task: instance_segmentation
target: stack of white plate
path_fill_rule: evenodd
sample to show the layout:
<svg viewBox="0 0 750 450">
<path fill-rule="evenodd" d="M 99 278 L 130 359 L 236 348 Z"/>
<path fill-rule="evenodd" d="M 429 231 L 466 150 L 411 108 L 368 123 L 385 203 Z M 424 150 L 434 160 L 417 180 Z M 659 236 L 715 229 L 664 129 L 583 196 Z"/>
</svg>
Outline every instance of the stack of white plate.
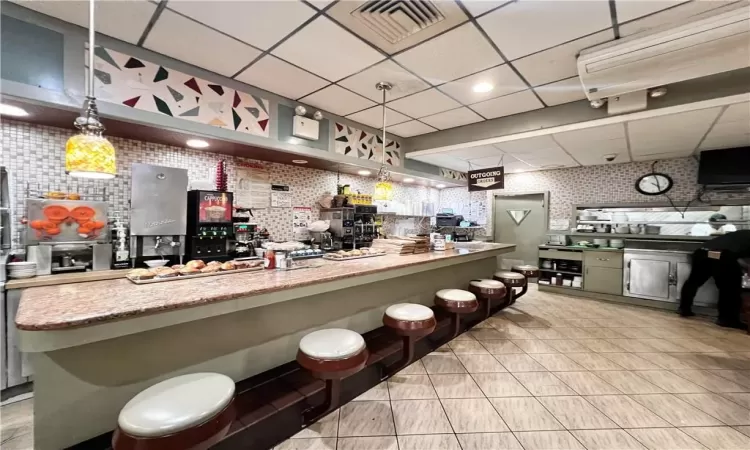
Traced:
<svg viewBox="0 0 750 450">
<path fill-rule="evenodd" d="M 9 277 L 15 279 L 36 277 L 36 262 L 12 262 L 7 265 Z"/>
</svg>

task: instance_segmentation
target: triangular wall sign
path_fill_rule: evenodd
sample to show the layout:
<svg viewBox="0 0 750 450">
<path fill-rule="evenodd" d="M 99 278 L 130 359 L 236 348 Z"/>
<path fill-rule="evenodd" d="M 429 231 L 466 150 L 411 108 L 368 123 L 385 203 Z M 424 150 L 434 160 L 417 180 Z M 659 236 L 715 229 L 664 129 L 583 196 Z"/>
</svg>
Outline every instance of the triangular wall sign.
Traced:
<svg viewBox="0 0 750 450">
<path fill-rule="evenodd" d="M 518 227 L 528 215 L 531 211 L 532 210 L 506 210 L 511 218 L 515 222 Z"/>
</svg>

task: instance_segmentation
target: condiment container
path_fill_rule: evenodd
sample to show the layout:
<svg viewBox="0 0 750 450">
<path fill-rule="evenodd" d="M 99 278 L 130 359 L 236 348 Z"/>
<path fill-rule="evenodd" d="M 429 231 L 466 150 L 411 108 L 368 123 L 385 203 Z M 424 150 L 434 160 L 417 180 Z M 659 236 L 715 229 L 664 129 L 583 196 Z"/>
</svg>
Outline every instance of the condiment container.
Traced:
<svg viewBox="0 0 750 450">
<path fill-rule="evenodd" d="M 268 248 L 264 254 L 264 267 L 267 269 L 275 269 L 276 265 L 276 259 L 274 251 Z"/>
<path fill-rule="evenodd" d="M 276 252 L 275 255 L 276 270 L 285 270 L 286 268 L 286 263 L 287 257 L 285 253 L 283 252 Z"/>
</svg>

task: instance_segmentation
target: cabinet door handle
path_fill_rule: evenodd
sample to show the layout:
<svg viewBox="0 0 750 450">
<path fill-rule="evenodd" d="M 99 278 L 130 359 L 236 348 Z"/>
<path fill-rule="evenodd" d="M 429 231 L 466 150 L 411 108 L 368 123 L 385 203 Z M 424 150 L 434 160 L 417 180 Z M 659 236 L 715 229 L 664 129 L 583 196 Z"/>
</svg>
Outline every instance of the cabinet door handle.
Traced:
<svg viewBox="0 0 750 450">
<path fill-rule="evenodd" d="M 602 261 L 608 261 L 611 259 L 607 258 L 597 258 L 597 260 Z"/>
</svg>

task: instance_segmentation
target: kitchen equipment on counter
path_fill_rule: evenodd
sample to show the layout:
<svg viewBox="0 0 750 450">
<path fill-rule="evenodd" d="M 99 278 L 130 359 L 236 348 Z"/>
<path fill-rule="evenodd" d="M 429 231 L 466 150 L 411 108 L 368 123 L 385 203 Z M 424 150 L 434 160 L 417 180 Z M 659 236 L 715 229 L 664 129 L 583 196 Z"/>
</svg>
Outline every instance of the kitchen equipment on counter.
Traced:
<svg viewBox="0 0 750 450">
<path fill-rule="evenodd" d="M 645 224 L 644 229 L 645 234 L 650 235 L 659 235 L 661 230 L 661 226 L 650 225 L 646 225 Z"/>
<path fill-rule="evenodd" d="M 544 260 L 543 262 L 542 260 L 541 267 L 544 269 L 552 269 L 553 265 L 553 263 L 549 260 Z"/>
<path fill-rule="evenodd" d="M 637 225 L 629 225 L 629 228 L 630 234 L 640 234 L 643 228 L 642 229 L 642 225 L 635 224 Z"/>
<path fill-rule="evenodd" d="M 354 205 L 355 240 L 358 248 L 370 246 L 372 243 L 373 239 L 377 238 L 378 232 L 375 219 L 375 215 L 377 214 L 377 206 L 373 205 L 360 205 Z"/>
<path fill-rule="evenodd" d="M 329 221 L 330 226 L 329 231 L 331 233 L 333 242 L 333 248 L 337 250 L 355 248 L 357 244 L 355 236 L 355 207 L 342 207 L 342 208 L 320 209 L 320 219 Z"/>
<path fill-rule="evenodd" d="M 254 257 L 255 253 L 255 248 L 260 246 L 260 243 L 257 237 L 259 233 L 257 224 L 241 222 L 233 224 L 233 240 L 230 239 L 230 251 L 235 259 L 238 258 Z"/>
<path fill-rule="evenodd" d="M 459 226 L 464 219 L 462 215 L 458 215 L 451 213 L 440 212 L 436 216 L 436 227 L 452 227 Z"/>
<path fill-rule="evenodd" d="M 122 269 L 130 267 L 129 236 L 129 231 L 127 226 L 121 219 L 119 212 L 114 213 L 115 218 L 112 220 L 111 229 L 113 251 L 112 254 L 112 269 Z"/>
<path fill-rule="evenodd" d="M 608 247 L 609 245 L 609 240 L 607 239 L 596 238 L 592 240 L 595 246 L 604 247 Z"/>
<path fill-rule="evenodd" d="M 611 231 L 611 225 L 607 224 L 601 224 L 603 225 L 598 225 L 596 228 L 596 232 L 601 233 L 610 233 Z"/>
<path fill-rule="evenodd" d="M 161 267 L 166 266 L 169 261 L 165 259 L 164 260 L 158 259 L 154 260 L 147 260 L 143 262 L 150 268 Z"/>
<path fill-rule="evenodd" d="M 619 225 L 615 227 L 615 233 L 620 234 L 629 234 L 630 232 L 630 227 L 626 225 Z"/>
<path fill-rule="evenodd" d="M 311 232 L 311 236 L 314 243 L 317 243 L 322 251 L 330 251 L 334 250 L 334 244 L 332 234 L 329 232 L 325 231 L 323 232 Z"/>
<path fill-rule="evenodd" d="M 567 235 L 559 234 L 546 234 L 546 245 L 557 246 L 565 246 L 569 244 L 569 240 Z"/>
<path fill-rule="evenodd" d="M 583 214 L 579 216 L 579 220 L 584 221 L 595 221 L 599 218 L 595 215 L 587 214 Z"/>
<path fill-rule="evenodd" d="M 7 254 L 11 247 L 10 207 L 9 176 L 5 167 L 0 167 L 0 255 Z"/>
<path fill-rule="evenodd" d="M 35 277 L 37 275 L 36 270 L 37 272 L 36 263 L 34 262 L 12 262 L 7 264 L 8 272 L 8 276 L 11 278 L 18 279 Z"/>
<path fill-rule="evenodd" d="M 611 239 L 608 245 L 612 248 L 616 248 L 620 249 L 625 247 L 625 241 L 622 239 Z"/>
<path fill-rule="evenodd" d="M 229 192 L 196 190 L 187 192 L 187 224 L 186 228 L 187 234 L 185 254 L 189 259 L 200 259 L 206 261 L 224 261 L 230 259 L 230 241 L 234 241 L 233 204 L 233 194 Z"/>
<path fill-rule="evenodd" d="M 138 260 L 149 259 L 156 257 L 167 257 L 178 258 L 180 263 L 184 254 L 187 229 L 187 200 L 188 170 L 175 168 L 137 163 L 133 163 L 131 167 L 132 176 L 130 230 L 130 257 L 134 268 Z"/>
</svg>

